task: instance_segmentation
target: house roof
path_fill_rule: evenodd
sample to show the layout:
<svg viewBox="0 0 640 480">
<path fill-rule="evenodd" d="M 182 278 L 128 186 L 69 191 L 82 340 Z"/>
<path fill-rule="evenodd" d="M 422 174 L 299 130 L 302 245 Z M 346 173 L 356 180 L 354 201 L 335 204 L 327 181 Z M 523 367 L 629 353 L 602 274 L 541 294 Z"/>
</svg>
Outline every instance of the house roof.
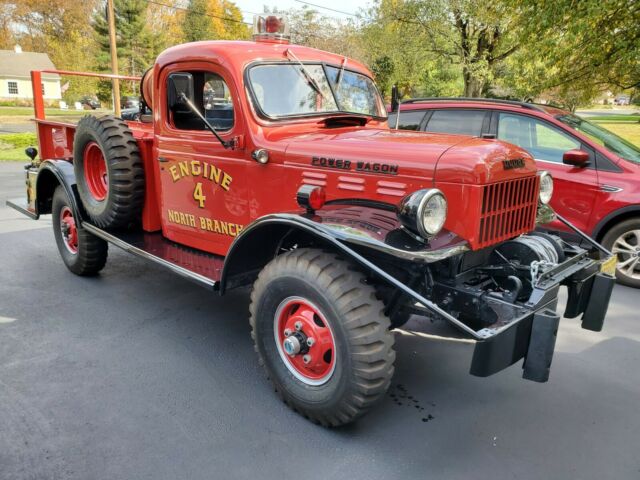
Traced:
<svg viewBox="0 0 640 480">
<path fill-rule="evenodd" d="M 30 70 L 49 70 L 56 68 L 46 53 L 27 52 L 17 52 L 13 50 L 0 50 L 0 77 L 30 78 Z M 60 77 L 56 74 L 42 74 L 43 79 L 52 80 L 58 80 Z"/>
</svg>

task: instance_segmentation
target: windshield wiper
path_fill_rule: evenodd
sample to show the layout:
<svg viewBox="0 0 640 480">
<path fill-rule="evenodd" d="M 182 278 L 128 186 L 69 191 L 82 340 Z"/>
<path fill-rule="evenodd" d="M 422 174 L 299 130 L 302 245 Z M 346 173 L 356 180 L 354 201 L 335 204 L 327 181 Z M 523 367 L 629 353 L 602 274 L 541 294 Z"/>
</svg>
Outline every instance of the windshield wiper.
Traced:
<svg viewBox="0 0 640 480">
<path fill-rule="evenodd" d="M 335 89 L 336 91 L 338 90 L 342 80 L 343 76 L 343 75 L 347 61 L 347 57 L 345 56 L 342 61 L 340 70 L 337 77 Z"/>
<path fill-rule="evenodd" d="M 291 50 L 287 49 L 284 54 L 289 58 L 295 60 L 299 65 L 304 78 L 310 87 L 312 87 L 322 98 L 326 100 L 326 98 L 316 81 L 313 78 L 304 65 Z"/>
<path fill-rule="evenodd" d="M 216 130 L 199 110 L 189 99 L 184 93 L 181 93 L 180 96 L 182 100 L 189 108 L 194 113 L 203 121 L 205 125 L 211 132 L 221 144 L 225 149 L 229 149 L 234 148 L 235 144 L 234 140 L 228 141 L 222 139 Z"/>
</svg>

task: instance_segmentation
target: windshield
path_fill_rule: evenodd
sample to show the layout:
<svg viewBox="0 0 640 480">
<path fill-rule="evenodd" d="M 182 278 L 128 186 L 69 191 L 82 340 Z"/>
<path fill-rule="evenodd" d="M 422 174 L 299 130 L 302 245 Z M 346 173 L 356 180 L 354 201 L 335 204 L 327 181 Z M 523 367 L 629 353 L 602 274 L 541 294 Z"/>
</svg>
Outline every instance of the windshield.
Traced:
<svg viewBox="0 0 640 480">
<path fill-rule="evenodd" d="M 369 77 L 346 69 L 340 76 L 340 68 L 318 64 L 299 64 L 293 63 L 255 65 L 249 71 L 249 78 L 255 99 L 263 113 L 273 118 L 341 112 L 378 117 L 385 117 L 386 113 L 378 92 L 373 82 Z"/>
<path fill-rule="evenodd" d="M 640 163 L 640 149 L 632 144 L 604 128 L 589 122 L 582 118 L 575 115 L 564 115 L 556 117 L 558 120 L 586 135 L 597 143 L 613 153 L 625 159 L 638 163 Z"/>
</svg>

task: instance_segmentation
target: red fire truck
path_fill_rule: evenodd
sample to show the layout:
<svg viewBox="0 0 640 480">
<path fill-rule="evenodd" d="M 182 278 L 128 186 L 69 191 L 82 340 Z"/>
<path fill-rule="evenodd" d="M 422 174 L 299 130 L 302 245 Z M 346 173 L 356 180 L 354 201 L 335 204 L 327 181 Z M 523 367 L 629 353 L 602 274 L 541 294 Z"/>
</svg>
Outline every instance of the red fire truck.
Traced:
<svg viewBox="0 0 640 480">
<path fill-rule="evenodd" d="M 566 286 L 569 292 L 564 317 L 582 317 L 582 328 L 601 331 L 614 281 L 615 257 L 592 240 L 590 251 L 563 242 L 560 238 L 535 231 L 537 226 L 556 218 L 549 205 L 554 182 L 523 149 L 491 139 L 389 130 L 382 100 L 367 67 L 349 58 L 287 43 L 287 26 L 280 17 L 257 17 L 255 41 L 207 41 L 176 46 L 163 52 L 141 80 L 144 115 L 129 123 L 113 116 L 84 116 L 77 125 L 45 119 L 40 88 L 33 88 L 39 150 L 28 149 L 27 199 L 9 203 L 32 218 L 51 213 L 55 239 L 64 264 L 76 275 L 96 275 L 105 265 L 109 243 L 166 268 L 220 294 L 239 286 L 252 285 L 250 320 L 256 351 L 279 395 L 292 408 L 319 424 L 335 426 L 354 421 L 383 396 L 392 379 L 395 357 L 393 328 L 402 326 L 414 313 L 443 321 L 476 342 L 470 373 L 488 377 L 524 358 L 523 377 L 540 382 L 547 381 L 560 317 L 556 312 L 559 287 Z M 40 86 L 41 71 L 33 71 L 33 85 Z"/>
</svg>

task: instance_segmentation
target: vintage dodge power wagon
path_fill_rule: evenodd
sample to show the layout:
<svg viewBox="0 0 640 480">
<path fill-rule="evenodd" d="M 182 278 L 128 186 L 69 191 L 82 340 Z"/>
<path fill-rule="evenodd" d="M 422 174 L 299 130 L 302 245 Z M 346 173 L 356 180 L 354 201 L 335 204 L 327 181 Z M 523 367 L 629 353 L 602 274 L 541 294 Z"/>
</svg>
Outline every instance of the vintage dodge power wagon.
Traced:
<svg viewBox="0 0 640 480">
<path fill-rule="evenodd" d="M 390 130 L 387 124 L 385 105 L 366 66 L 343 56 L 289 44 L 283 18 L 257 17 L 255 41 L 207 41 L 176 46 L 163 52 L 139 84 L 147 113 L 128 123 L 113 116 L 84 116 L 77 125 L 45 119 L 40 85 L 41 71 L 32 72 L 39 151 L 27 149 L 32 162 L 26 166 L 27 199 L 9 203 L 32 218 L 51 213 L 55 239 L 64 264 L 76 275 L 95 275 L 104 267 L 109 243 L 222 294 L 234 287 L 251 285 L 250 323 L 258 357 L 281 398 L 296 411 L 321 425 L 336 426 L 353 421 L 384 396 L 394 373 L 394 330 L 417 314 L 450 323 L 452 332 L 476 341 L 470 373 L 487 377 L 523 359 L 523 377 L 542 383 L 548 379 L 560 317 L 556 312 L 560 286 L 569 288 L 564 317 L 582 317 L 582 327 L 598 332 L 602 327 L 614 282 L 615 257 L 587 237 L 588 251 L 536 230 L 536 226 L 556 218 L 549 205 L 554 183 L 523 149 L 493 139 Z M 104 75 L 54 71 L 62 75 Z"/>
</svg>

